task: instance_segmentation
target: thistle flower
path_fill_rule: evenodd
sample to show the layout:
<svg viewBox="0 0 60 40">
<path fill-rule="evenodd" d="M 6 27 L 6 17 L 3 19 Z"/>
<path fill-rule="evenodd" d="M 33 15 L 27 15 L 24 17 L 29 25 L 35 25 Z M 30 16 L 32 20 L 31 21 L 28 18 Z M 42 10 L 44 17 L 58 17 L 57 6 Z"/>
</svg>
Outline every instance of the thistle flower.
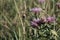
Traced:
<svg viewBox="0 0 60 40">
<path fill-rule="evenodd" d="M 36 27 L 38 26 L 38 24 L 32 21 L 31 22 L 31 26 Z"/>
<path fill-rule="evenodd" d="M 42 19 L 37 18 L 36 20 L 35 17 L 32 21 L 37 24 L 40 25 L 45 23 L 47 21 L 45 19 L 41 18 Z"/>
<path fill-rule="evenodd" d="M 31 26 L 35 28 L 39 28 L 38 27 L 40 23 L 40 19 L 38 18 L 36 19 L 35 17 L 31 22 Z"/>
<path fill-rule="evenodd" d="M 35 7 L 35 8 L 30 9 L 30 11 L 35 12 L 41 12 L 43 10 L 40 8 Z"/>
<path fill-rule="evenodd" d="M 51 22 L 55 21 L 55 18 L 53 17 L 48 17 L 47 20 L 49 22 Z"/>
<path fill-rule="evenodd" d="M 55 20 L 55 18 L 54 17 L 50 17 L 50 16 L 46 18 L 40 18 L 42 19 L 37 18 L 37 19 L 34 18 L 31 22 L 31 26 L 35 27 L 36 28 L 42 24 L 45 24 L 46 22 L 51 23 L 49 22 L 54 22 Z"/>
<path fill-rule="evenodd" d="M 44 3 L 46 1 L 44 0 L 38 0 L 39 3 Z"/>
<path fill-rule="evenodd" d="M 41 20 L 39 18 L 35 19 L 34 17 L 33 22 L 37 23 Z"/>
</svg>

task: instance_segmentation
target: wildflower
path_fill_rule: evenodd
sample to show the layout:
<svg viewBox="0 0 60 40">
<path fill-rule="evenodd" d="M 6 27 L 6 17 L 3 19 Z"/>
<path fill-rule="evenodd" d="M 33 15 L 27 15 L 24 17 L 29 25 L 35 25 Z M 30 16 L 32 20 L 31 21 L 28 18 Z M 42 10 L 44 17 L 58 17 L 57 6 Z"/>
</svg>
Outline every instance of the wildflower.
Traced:
<svg viewBox="0 0 60 40">
<path fill-rule="evenodd" d="M 45 19 L 47 18 L 40 18 L 42 19 L 37 18 L 36 20 L 34 17 L 33 22 L 34 22 L 38 24 L 38 25 L 43 24 L 48 21 Z"/>
<path fill-rule="evenodd" d="M 30 9 L 30 11 L 35 12 L 41 12 L 43 10 L 40 8 L 35 7 L 35 8 Z"/>
<path fill-rule="evenodd" d="M 36 23 L 37 23 L 41 20 L 39 18 L 35 19 L 35 18 L 32 20 Z"/>
<path fill-rule="evenodd" d="M 38 24 L 32 21 L 31 22 L 31 26 L 36 27 L 38 26 Z"/>
<path fill-rule="evenodd" d="M 60 8 L 60 3 L 56 3 L 57 7 Z"/>
<path fill-rule="evenodd" d="M 31 26 L 35 28 L 39 28 L 38 27 L 41 23 L 40 24 L 40 19 L 38 18 L 36 19 L 35 17 L 31 22 Z"/>
<path fill-rule="evenodd" d="M 47 20 L 49 22 L 51 22 L 55 21 L 55 18 L 53 17 L 48 17 Z"/>
<path fill-rule="evenodd" d="M 38 0 L 39 3 L 44 3 L 46 1 L 44 0 Z"/>
</svg>

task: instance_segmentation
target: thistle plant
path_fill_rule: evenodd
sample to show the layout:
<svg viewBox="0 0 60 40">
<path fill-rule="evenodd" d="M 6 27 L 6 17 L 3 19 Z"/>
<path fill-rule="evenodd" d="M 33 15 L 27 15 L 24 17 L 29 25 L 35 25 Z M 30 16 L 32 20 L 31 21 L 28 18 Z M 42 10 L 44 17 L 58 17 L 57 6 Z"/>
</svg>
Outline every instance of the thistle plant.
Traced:
<svg viewBox="0 0 60 40">
<path fill-rule="evenodd" d="M 0 40 L 60 40 L 60 0 L 0 0 Z"/>
</svg>

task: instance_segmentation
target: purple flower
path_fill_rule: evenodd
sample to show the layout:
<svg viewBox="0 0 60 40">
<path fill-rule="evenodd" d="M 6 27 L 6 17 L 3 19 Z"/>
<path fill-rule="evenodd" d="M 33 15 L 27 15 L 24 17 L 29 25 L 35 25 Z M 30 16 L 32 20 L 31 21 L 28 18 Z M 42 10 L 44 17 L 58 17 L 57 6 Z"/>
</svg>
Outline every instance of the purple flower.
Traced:
<svg viewBox="0 0 60 40">
<path fill-rule="evenodd" d="M 41 20 L 39 18 L 35 19 L 34 17 L 33 22 L 37 23 Z"/>
<path fill-rule="evenodd" d="M 39 3 L 44 3 L 46 1 L 44 0 L 38 0 Z"/>
<path fill-rule="evenodd" d="M 40 8 L 35 7 L 35 8 L 30 9 L 30 11 L 35 12 L 41 12 L 43 10 Z"/>
<path fill-rule="evenodd" d="M 56 4 L 58 7 L 59 9 L 60 7 L 60 3 L 56 3 Z"/>
<path fill-rule="evenodd" d="M 35 19 L 34 17 L 33 22 L 34 22 L 38 24 L 39 25 L 43 24 L 47 22 L 48 21 L 44 18 L 38 19 L 40 18 Z"/>
<path fill-rule="evenodd" d="M 35 27 L 39 28 L 38 27 L 40 23 L 40 19 L 38 18 L 36 19 L 35 17 L 31 22 L 31 26 Z"/>
<path fill-rule="evenodd" d="M 47 21 L 50 22 L 51 22 L 55 21 L 55 18 L 53 17 L 47 17 Z"/>
<path fill-rule="evenodd" d="M 36 27 L 38 26 L 38 24 L 32 21 L 31 22 L 31 26 Z"/>
</svg>

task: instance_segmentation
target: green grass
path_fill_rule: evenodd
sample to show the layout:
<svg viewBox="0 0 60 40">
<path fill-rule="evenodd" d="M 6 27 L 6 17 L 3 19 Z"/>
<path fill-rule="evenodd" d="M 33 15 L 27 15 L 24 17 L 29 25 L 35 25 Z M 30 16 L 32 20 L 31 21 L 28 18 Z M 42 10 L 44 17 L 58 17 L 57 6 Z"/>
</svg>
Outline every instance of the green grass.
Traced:
<svg viewBox="0 0 60 40">
<path fill-rule="evenodd" d="M 60 40 L 60 9 L 56 5 L 57 2 L 60 2 L 60 0 L 45 0 L 45 2 L 42 4 L 41 3 L 38 3 L 38 1 L 37 0 L 0 0 L 0 40 Z M 42 27 L 42 29 L 39 30 L 39 29 L 34 28 L 30 25 L 30 20 L 31 18 L 35 18 L 34 12 L 31 12 L 29 11 L 31 8 L 34 8 L 34 7 L 39 7 L 43 9 L 44 9 L 43 12 L 41 12 L 37 15 L 38 18 L 41 18 L 41 17 L 46 17 L 46 16 L 55 16 L 56 17 L 56 21 L 54 23 L 51 23 L 51 24 L 46 24 L 49 27 L 49 29 L 47 27 L 45 27 L 45 25 L 41 25 L 40 27 Z M 23 18 L 23 15 L 25 18 Z M 45 27 L 45 28 L 44 27 Z M 52 28 L 52 29 L 51 29 Z"/>
</svg>

